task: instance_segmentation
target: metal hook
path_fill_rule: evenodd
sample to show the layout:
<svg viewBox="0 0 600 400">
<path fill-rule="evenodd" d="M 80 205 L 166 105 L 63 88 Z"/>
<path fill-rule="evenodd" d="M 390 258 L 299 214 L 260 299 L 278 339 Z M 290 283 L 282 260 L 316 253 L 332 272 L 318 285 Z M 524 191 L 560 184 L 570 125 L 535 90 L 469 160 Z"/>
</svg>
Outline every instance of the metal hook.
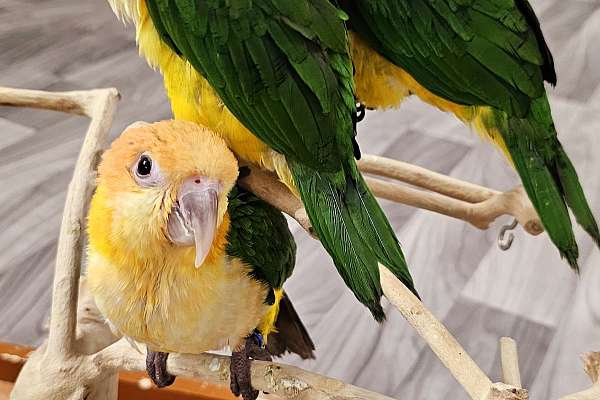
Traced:
<svg viewBox="0 0 600 400">
<path fill-rule="evenodd" d="M 511 232 L 509 232 L 507 237 L 505 238 L 506 232 L 513 230 L 517 227 L 519 221 L 515 218 L 511 224 L 505 225 L 501 228 L 499 233 L 497 242 L 500 249 L 504 251 L 509 250 L 514 240 L 514 234 Z"/>
<path fill-rule="evenodd" d="M 357 106 L 356 116 L 356 120 L 357 122 L 361 122 L 364 118 L 366 114 L 366 109 L 364 104 L 360 103 L 358 103 Z"/>
</svg>

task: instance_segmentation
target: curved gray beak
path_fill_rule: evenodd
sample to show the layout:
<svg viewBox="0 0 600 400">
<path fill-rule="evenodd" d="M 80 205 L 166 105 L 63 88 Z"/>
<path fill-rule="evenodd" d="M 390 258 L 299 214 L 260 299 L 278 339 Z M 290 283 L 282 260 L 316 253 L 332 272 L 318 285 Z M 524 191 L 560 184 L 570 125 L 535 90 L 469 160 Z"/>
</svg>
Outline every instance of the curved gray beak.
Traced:
<svg viewBox="0 0 600 400">
<path fill-rule="evenodd" d="M 195 245 L 196 250 L 195 267 L 199 268 L 204 262 L 211 248 L 216 233 L 218 213 L 218 201 L 220 189 L 220 185 L 218 181 L 201 176 L 194 176 L 185 180 L 178 192 L 177 201 L 170 213 L 167 225 L 167 233 L 171 242 L 179 246 L 188 246 Z"/>
</svg>

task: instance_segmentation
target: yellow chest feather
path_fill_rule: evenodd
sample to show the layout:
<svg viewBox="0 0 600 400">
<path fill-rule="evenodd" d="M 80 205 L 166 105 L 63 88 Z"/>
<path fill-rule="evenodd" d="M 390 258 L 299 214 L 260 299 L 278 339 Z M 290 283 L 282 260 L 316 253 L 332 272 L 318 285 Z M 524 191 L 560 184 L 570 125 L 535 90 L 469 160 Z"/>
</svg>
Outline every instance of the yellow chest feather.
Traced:
<svg viewBox="0 0 600 400">
<path fill-rule="evenodd" d="M 198 353 L 221 348 L 228 345 L 234 347 L 257 326 L 270 308 L 264 304 L 267 289 L 258 282 L 248 277 L 246 268 L 239 262 L 222 258 L 221 262 L 195 269 L 193 251 L 181 252 L 176 256 L 167 255 L 161 260 L 149 260 L 145 263 L 133 259 L 125 265 L 118 265 L 106 258 L 92 247 L 89 252 L 88 281 L 89 287 L 101 312 L 120 333 L 135 340 L 149 345 L 151 349 L 169 352 Z"/>
</svg>

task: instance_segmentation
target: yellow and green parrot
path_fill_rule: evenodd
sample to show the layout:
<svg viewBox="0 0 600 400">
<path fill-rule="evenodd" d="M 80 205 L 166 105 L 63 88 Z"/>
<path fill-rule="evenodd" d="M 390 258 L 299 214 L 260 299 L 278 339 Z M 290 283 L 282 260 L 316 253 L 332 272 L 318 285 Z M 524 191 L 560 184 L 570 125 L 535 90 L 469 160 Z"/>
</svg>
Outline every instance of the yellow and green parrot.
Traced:
<svg viewBox="0 0 600 400">
<path fill-rule="evenodd" d="M 572 267 L 577 270 L 578 248 L 573 233 L 568 208 L 573 212 L 577 221 L 600 246 L 600 234 L 574 168 L 557 137 L 543 81 L 556 85 L 556 76 L 552 56 L 543 36 L 539 22 L 528 0 L 339 0 L 338 4 L 348 15 L 352 57 L 355 69 L 356 98 L 368 108 L 381 109 L 398 106 L 411 93 L 444 111 L 453 113 L 465 123 L 470 125 L 502 149 L 515 168 L 550 238 Z"/>
<path fill-rule="evenodd" d="M 88 284 L 99 309 L 116 332 L 147 345 L 147 370 L 151 379 L 160 387 L 170 385 L 174 379 L 165 369 L 168 352 L 190 353 L 195 354 L 228 346 L 232 347 L 231 390 L 247 400 L 257 397 L 250 383 L 250 359 L 265 359 L 291 350 L 304 358 L 313 358 L 314 345 L 282 288 L 284 281 L 291 275 L 295 261 L 295 243 L 282 213 L 234 184 L 239 174 L 237 161 L 222 139 L 207 129 L 187 121 L 163 121 L 154 124 L 138 123 L 127 129 L 104 154 L 98 169 L 97 187 L 92 200 L 88 217 Z"/>
<path fill-rule="evenodd" d="M 153 67 L 157 67 L 162 73 L 175 118 L 193 121 L 209 128 L 221 136 L 237 156 L 246 161 L 276 172 L 282 181 L 299 194 L 315 231 L 347 285 L 379 322 L 385 318 L 380 302 L 382 291 L 379 276 L 379 262 L 386 267 L 414 292 L 414 286 L 398 241 L 386 217 L 358 171 L 355 158 L 360 155 L 355 139 L 356 108 L 352 66 L 345 23 L 346 15 L 327 0 L 109 0 L 114 11 L 124 19 L 135 22 L 139 50 Z"/>
</svg>

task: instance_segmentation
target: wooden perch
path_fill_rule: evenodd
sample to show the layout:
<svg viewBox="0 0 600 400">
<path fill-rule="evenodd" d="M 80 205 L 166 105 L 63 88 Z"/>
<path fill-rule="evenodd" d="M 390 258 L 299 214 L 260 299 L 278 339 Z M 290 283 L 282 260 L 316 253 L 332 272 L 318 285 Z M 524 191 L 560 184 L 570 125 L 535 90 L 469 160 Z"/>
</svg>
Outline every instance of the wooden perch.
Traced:
<svg viewBox="0 0 600 400">
<path fill-rule="evenodd" d="M 589 389 L 579 392 L 562 397 L 560 400 L 596 400 L 600 399 L 600 352 L 591 352 L 583 355 L 584 369 L 592 381 L 593 385 Z"/>
<path fill-rule="evenodd" d="M 115 89 L 49 94 L 43 92 L 2 89 L 0 93 L 0 104 L 41 107 L 87 115 L 92 118 L 69 188 L 60 234 L 55 275 L 49 341 L 31 355 L 17 381 L 12 395 L 12 399 L 77 399 L 102 400 L 115 399 L 114 378 L 118 369 L 145 370 L 144 355 L 135 352 L 123 339 L 106 347 L 113 339 L 100 319 L 96 328 L 79 329 L 76 337 L 78 284 L 85 217 L 83 213 L 90 196 L 92 184 L 90 180 L 97 163 L 100 150 L 104 146 L 118 96 Z M 492 383 L 447 330 L 407 288 L 384 267 L 380 266 L 381 283 L 386 296 L 430 346 L 440 359 L 474 400 L 522 400 L 527 398 L 526 390 L 500 383 Z M 256 388 L 288 398 L 347 399 L 387 399 L 387 397 L 291 366 L 255 361 L 252 366 L 252 379 Z M 221 384 L 228 384 L 228 357 L 207 354 L 190 356 L 173 354 L 168 360 L 168 370 L 173 374 L 199 377 Z M 250 176 L 242 180 L 243 185 L 293 217 L 309 231 L 306 214 L 297 199 L 286 188 L 274 184 L 273 177 L 254 169 Z M 474 190 L 472 185 L 453 180 L 441 189 L 442 193 L 465 197 L 464 191 Z M 439 176 L 425 174 L 431 177 L 423 187 L 433 187 Z M 374 190 L 381 195 L 393 192 L 394 188 L 382 187 Z M 476 206 L 503 195 L 488 190 L 492 195 Z M 452 205 L 446 208 L 447 214 L 461 218 L 464 213 L 452 214 Z M 83 307 L 80 317 L 85 319 L 91 307 Z M 489 219 L 492 214 L 487 213 L 482 205 L 481 216 Z M 419 204 L 431 203 L 431 199 L 425 196 Z M 520 204 L 511 210 L 516 213 Z M 467 199 L 474 199 L 473 191 Z M 439 197 L 437 206 L 444 201 Z M 471 212 L 479 212 L 475 207 Z"/>
<path fill-rule="evenodd" d="M 269 362 L 254 360 L 251 367 L 251 376 L 252 384 L 255 389 L 288 398 L 356 400 L 360 399 L 371 400 L 393 400 L 386 396 L 317 374 L 292 366 Z M 198 355 L 180 354 L 170 354 L 167 364 L 167 368 L 171 374 L 198 378 L 205 382 L 228 387 L 230 380 L 229 369 L 230 357 L 208 353 Z M 125 369 L 131 371 L 146 371 L 146 360 L 145 355 L 134 351 L 126 341 L 122 339 L 114 344 L 92 356 L 92 364 L 100 365 L 109 372 Z"/>
<path fill-rule="evenodd" d="M 500 346 L 501 362 L 503 377 L 503 382 L 514 386 L 518 388 L 522 387 L 516 341 L 508 337 L 502 337 L 500 340 Z"/>
<path fill-rule="evenodd" d="M 514 216 L 527 232 L 533 235 L 540 234 L 543 230 L 541 223 L 524 190 L 520 186 L 508 192 L 495 192 L 490 189 L 481 188 L 491 195 L 479 203 L 471 203 L 435 192 L 430 192 L 366 176 L 366 181 L 375 196 L 395 202 L 435 212 L 466 221 L 481 229 L 487 229 L 500 215 L 509 215 Z M 239 183 L 293 218 L 306 230 L 312 234 L 310 223 L 302 204 L 298 198 L 290 194 L 288 189 L 279 180 L 275 174 L 262 170 L 258 167 L 249 165 L 250 175 L 240 179 Z M 468 188 L 476 185 L 453 179 L 453 188 L 459 193 L 462 185 Z M 396 161 L 378 157 L 383 163 Z M 439 175 L 433 171 L 424 170 L 434 175 Z"/>
<path fill-rule="evenodd" d="M 464 220 L 481 229 L 487 229 L 496 218 L 502 215 L 513 215 L 529 234 L 537 235 L 543 232 L 543 227 L 529 199 L 521 186 L 504 193 L 437 173 L 418 166 L 409 164 L 399 161 L 372 155 L 364 155 L 358 163 L 361 172 L 395 179 L 432 192 L 426 192 L 368 177 L 367 181 L 376 196 L 393 201 L 436 212 L 453 217 Z"/>
</svg>

